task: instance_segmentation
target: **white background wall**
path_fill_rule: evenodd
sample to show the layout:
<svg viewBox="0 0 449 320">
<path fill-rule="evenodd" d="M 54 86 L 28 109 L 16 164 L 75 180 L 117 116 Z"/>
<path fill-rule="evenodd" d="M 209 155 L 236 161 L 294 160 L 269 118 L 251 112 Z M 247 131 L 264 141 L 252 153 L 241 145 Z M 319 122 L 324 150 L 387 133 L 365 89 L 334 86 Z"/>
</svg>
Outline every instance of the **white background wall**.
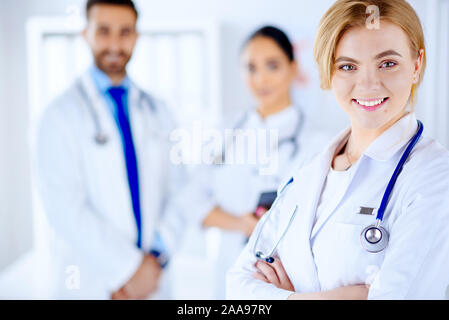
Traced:
<svg viewBox="0 0 449 320">
<path fill-rule="evenodd" d="M 0 118 L 0 150 L 2 150 L 0 154 L 0 181 L 6 181 L 0 184 L 0 203 L 2 204 L 0 208 L 0 232 L 1 236 L 0 240 L 2 243 L 0 246 L 0 266 L 5 264 L 9 257 L 7 252 L 9 245 L 9 240 L 8 228 L 9 216 L 7 215 L 6 204 L 6 192 L 7 180 L 5 175 L 6 173 L 6 140 L 5 136 L 6 132 L 4 125 L 7 122 L 2 118 Z M 6 104 L 4 100 L 6 95 L 6 83 L 7 77 L 5 61 L 6 58 L 4 34 L 3 30 L 5 29 L 4 16 L 4 3 L 0 1 L 0 70 L 2 70 L 2 76 L 0 76 L 0 112 L 4 112 Z"/>
<path fill-rule="evenodd" d="M 78 5 L 83 10 L 84 0 L 0 0 L 0 175 L 0 268 L 7 265 L 31 247 L 32 235 L 28 132 L 27 59 L 25 25 L 28 18 L 34 16 L 67 15 L 69 6 Z M 254 28 L 266 23 L 273 23 L 285 28 L 289 34 L 313 33 L 321 16 L 333 1 L 329 0 L 304 1 L 280 0 L 229 0 L 225 1 L 215 0 L 138 0 L 136 2 L 141 12 L 141 19 L 169 20 L 214 18 L 221 22 L 221 58 L 221 91 L 224 116 L 229 117 L 234 111 L 251 106 L 252 101 L 240 77 L 239 48 L 246 37 Z M 322 95 L 318 106 L 306 105 L 308 109 L 316 108 L 323 114 L 329 114 L 322 121 L 323 126 L 330 126 L 336 130 L 341 129 L 344 124 L 344 119 L 329 95 Z M 434 17 L 430 11 L 436 8 L 428 4 L 439 0 L 412 0 L 411 2 L 417 10 L 422 19 L 427 33 L 432 26 L 429 17 Z M 433 107 L 426 106 L 423 116 L 428 128 L 436 116 Z M 421 95 L 420 101 L 424 102 L 434 84 L 435 78 L 431 73 L 427 93 Z M 435 42 L 431 47 L 434 53 L 439 49 Z M 443 107 L 449 107 L 447 101 L 439 104 L 446 103 Z"/>
</svg>

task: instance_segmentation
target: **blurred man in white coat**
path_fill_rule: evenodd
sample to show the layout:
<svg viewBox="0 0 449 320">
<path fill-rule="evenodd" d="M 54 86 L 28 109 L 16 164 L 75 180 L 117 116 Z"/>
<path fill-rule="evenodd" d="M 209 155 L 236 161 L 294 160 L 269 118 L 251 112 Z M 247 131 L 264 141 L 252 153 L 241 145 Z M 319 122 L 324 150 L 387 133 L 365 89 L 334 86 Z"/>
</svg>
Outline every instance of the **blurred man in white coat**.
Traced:
<svg viewBox="0 0 449 320">
<path fill-rule="evenodd" d="M 137 299 L 169 297 L 161 293 L 163 270 L 174 247 L 176 224 L 183 224 L 182 217 L 166 214 L 167 200 L 173 195 L 175 186 L 183 185 L 179 180 L 184 178 L 180 169 L 172 166 L 169 160 L 169 133 L 173 128 L 173 123 L 165 106 L 137 87 L 127 75 L 126 66 L 131 57 L 138 35 L 136 29 L 138 14 L 132 0 L 89 0 L 86 5 L 87 25 L 83 34 L 94 56 L 94 63 L 90 69 L 46 109 L 40 120 L 37 133 L 36 155 L 39 189 L 49 222 L 58 238 L 58 249 L 56 274 L 59 278 L 57 298 L 108 299 Z M 79 283 L 74 285 L 67 279 L 69 270 L 77 270 Z"/>
</svg>

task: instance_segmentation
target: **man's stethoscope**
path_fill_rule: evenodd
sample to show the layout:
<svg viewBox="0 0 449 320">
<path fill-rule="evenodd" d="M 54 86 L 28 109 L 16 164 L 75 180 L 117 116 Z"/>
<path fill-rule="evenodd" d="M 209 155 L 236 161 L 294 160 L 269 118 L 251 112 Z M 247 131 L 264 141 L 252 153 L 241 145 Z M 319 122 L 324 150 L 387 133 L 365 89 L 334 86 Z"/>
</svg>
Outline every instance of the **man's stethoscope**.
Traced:
<svg viewBox="0 0 449 320">
<path fill-rule="evenodd" d="M 403 167 L 411 152 L 421 136 L 423 131 L 423 126 L 422 122 L 418 120 L 418 129 L 416 133 L 410 141 L 399 162 L 397 165 L 384 193 L 376 218 L 376 223 L 368 226 L 362 230 L 360 237 L 362 247 L 368 252 L 375 253 L 382 251 L 388 246 L 389 234 L 387 230 L 381 226 L 386 208 L 388 202 L 392 191 L 398 177 L 403 168 Z M 266 217 L 261 227 L 254 244 L 253 251 L 257 259 L 270 263 L 274 262 L 273 256 L 279 244 L 290 227 L 298 210 L 298 206 L 296 206 L 285 229 L 277 241 L 269 252 L 265 254 L 261 251 L 256 249 L 264 226 L 269 217 Z M 270 210 L 269 214 L 276 209 L 277 203 L 286 187 L 292 183 L 294 179 L 292 177 L 279 193 L 278 197 Z"/>
<path fill-rule="evenodd" d="M 97 113 L 94 106 L 85 89 L 81 80 L 76 83 L 76 87 L 80 95 L 85 102 L 88 108 L 95 126 L 95 131 L 94 140 L 97 145 L 101 146 L 107 144 L 109 140 L 109 138 L 106 134 L 103 129 Z M 155 111 L 155 107 L 152 100 L 146 93 L 139 89 L 139 105 L 142 105 L 145 101 L 149 106 L 151 110 Z"/>
</svg>

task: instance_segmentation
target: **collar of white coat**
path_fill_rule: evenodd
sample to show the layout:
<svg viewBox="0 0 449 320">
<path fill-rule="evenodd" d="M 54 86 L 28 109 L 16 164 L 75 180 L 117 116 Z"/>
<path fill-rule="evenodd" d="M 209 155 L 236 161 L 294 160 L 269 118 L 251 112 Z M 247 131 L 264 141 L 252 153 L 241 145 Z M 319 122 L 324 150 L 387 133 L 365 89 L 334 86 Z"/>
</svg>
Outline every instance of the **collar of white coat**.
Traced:
<svg viewBox="0 0 449 320">
<path fill-rule="evenodd" d="M 365 151 L 363 155 L 377 161 L 388 161 L 415 135 L 418 126 L 416 117 L 414 113 L 408 113 L 384 132 L 374 141 L 370 145 Z M 330 144 L 326 150 L 326 154 L 332 157 L 339 146 L 346 142 L 351 131 L 351 128 L 347 128 L 338 135 Z"/>
</svg>

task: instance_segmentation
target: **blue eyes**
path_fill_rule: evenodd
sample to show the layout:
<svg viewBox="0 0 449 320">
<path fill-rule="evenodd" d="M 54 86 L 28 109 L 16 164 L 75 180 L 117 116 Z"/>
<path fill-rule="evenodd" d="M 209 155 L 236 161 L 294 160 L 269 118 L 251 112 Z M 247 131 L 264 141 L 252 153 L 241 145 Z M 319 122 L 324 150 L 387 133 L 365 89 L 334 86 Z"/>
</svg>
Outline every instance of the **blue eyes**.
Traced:
<svg viewBox="0 0 449 320">
<path fill-rule="evenodd" d="M 351 65 L 342 65 L 344 66 L 340 66 L 339 69 L 345 71 L 351 71 L 355 70 L 355 66 Z"/>
<path fill-rule="evenodd" d="M 396 63 L 392 61 L 387 61 L 389 62 L 385 62 L 381 64 L 381 67 L 384 68 L 391 68 L 397 65 Z"/>
<path fill-rule="evenodd" d="M 350 72 L 356 70 L 356 66 L 350 64 L 346 64 L 338 67 L 338 69 L 346 72 Z M 382 63 L 379 68 L 382 69 L 389 69 L 394 67 L 398 64 L 397 63 L 392 61 L 388 61 Z"/>
</svg>

